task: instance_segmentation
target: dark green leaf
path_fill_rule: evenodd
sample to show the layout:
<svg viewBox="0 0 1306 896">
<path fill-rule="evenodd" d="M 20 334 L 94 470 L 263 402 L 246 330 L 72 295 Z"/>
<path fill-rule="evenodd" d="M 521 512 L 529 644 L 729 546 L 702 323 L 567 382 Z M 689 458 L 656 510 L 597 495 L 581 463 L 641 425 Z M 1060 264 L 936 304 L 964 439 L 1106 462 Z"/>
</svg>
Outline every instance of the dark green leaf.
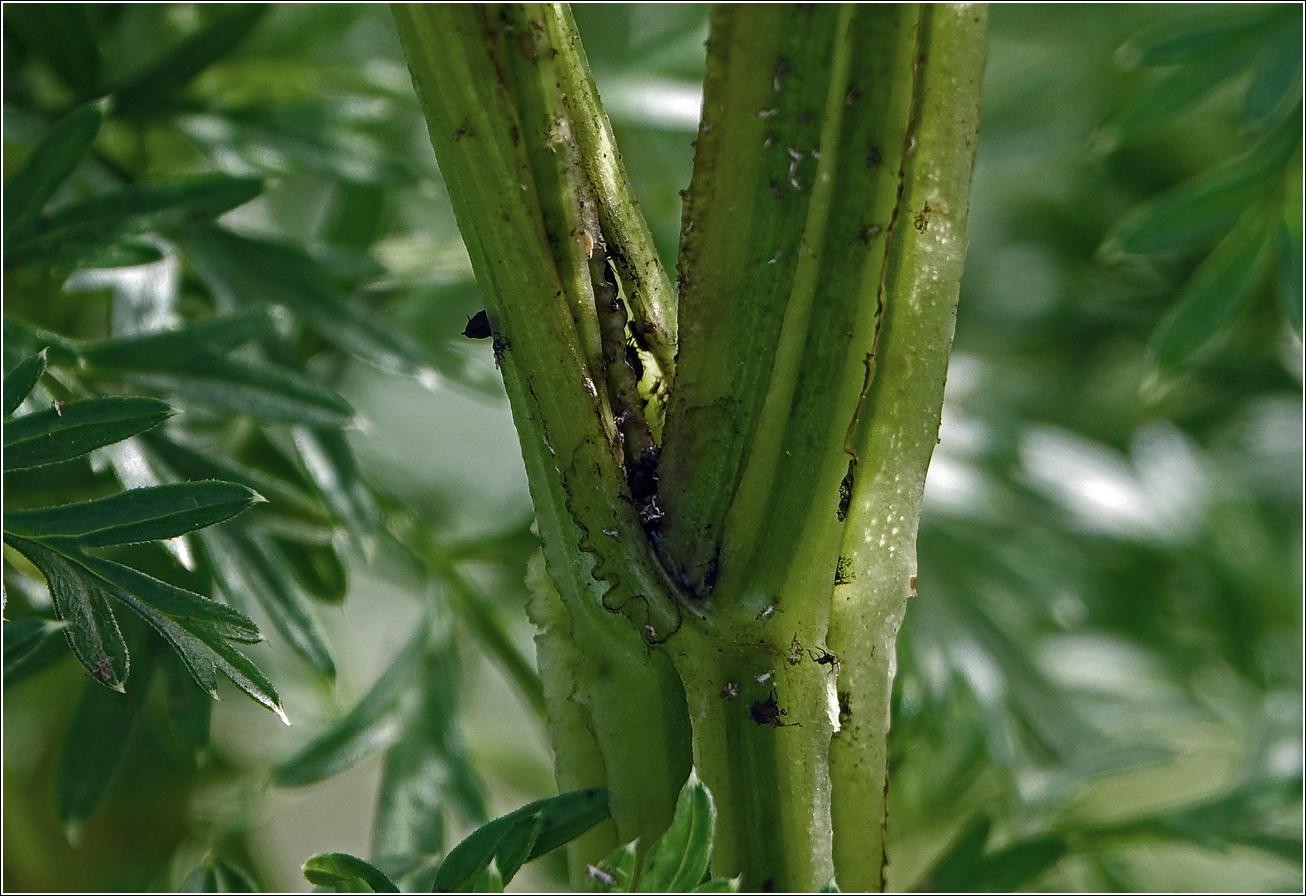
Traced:
<svg viewBox="0 0 1306 896">
<path fill-rule="evenodd" d="M 140 712 L 157 657 L 157 646 L 144 646 L 137 651 L 136 676 L 133 687 L 127 694 L 118 694 L 90 684 L 85 688 L 75 709 L 61 750 L 55 775 L 55 801 L 58 815 L 75 842 L 82 821 L 95 811 L 121 761 L 129 735 Z"/>
<path fill-rule="evenodd" d="M 81 399 L 6 421 L 3 434 L 5 471 L 56 463 L 70 459 L 152 428 L 174 413 L 169 405 L 156 399 L 139 397 Z"/>
<path fill-rule="evenodd" d="M 7 688 L 43 670 L 66 654 L 63 647 L 64 639 L 59 637 L 67 624 L 61 621 L 31 618 L 3 624 L 3 686 Z"/>
<path fill-rule="evenodd" d="M 274 781 L 281 786 L 296 786 L 314 783 L 339 773 L 379 750 L 386 748 L 396 740 L 403 720 L 401 701 L 405 691 L 415 685 L 425 634 L 424 625 L 405 646 L 367 694 L 342 718 L 316 737 L 292 757 L 279 765 L 274 772 Z"/>
<path fill-rule="evenodd" d="M 200 537 L 218 574 L 218 584 L 229 601 L 243 606 L 252 596 L 267 613 L 273 626 L 292 649 L 322 675 L 331 678 L 336 672 L 324 635 L 306 603 L 286 574 L 284 562 L 264 537 L 251 535 L 239 527 L 226 527 L 222 530 L 202 533 Z"/>
<path fill-rule="evenodd" d="M 168 370 L 180 366 L 200 351 L 223 354 L 272 329 L 272 319 L 266 310 L 250 309 L 182 329 L 88 343 L 82 347 L 82 354 L 88 364 L 99 367 L 132 370 Z"/>
<path fill-rule="evenodd" d="M 462 891 L 471 887 L 496 855 L 511 827 L 520 820 L 538 814 L 542 819 L 542 825 L 526 861 L 545 854 L 576 838 L 609 816 L 606 789 L 590 788 L 535 802 L 484 825 L 465 839 L 447 855 L 437 875 L 434 889 L 438 892 Z"/>
<path fill-rule="evenodd" d="M 256 493 L 236 483 L 210 481 L 171 484 L 130 490 L 100 499 L 55 507 L 10 511 L 5 518 L 6 530 L 24 537 L 36 539 L 51 536 L 75 536 L 78 544 L 95 547 L 171 538 L 226 520 L 263 499 Z"/>
<path fill-rule="evenodd" d="M 635 883 L 637 860 L 637 841 L 633 841 L 617 848 L 596 866 L 587 866 L 587 892 L 631 892 Z"/>
<path fill-rule="evenodd" d="M 1171 309 L 1159 325 L 1149 346 L 1149 352 L 1160 374 L 1166 376 L 1172 374 L 1208 343 L 1242 308 L 1263 280 L 1274 246 L 1269 226 L 1278 223 L 1262 208 L 1257 207 L 1248 210 L 1230 233 L 1197 269 L 1176 298 Z"/>
<path fill-rule="evenodd" d="M 1116 136 L 1143 135 L 1209 94 L 1217 85 L 1233 76 L 1251 60 L 1239 54 L 1223 54 L 1194 63 L 1165 70 L 1151 76 L 1130 100 L 1119 105 L 1108 121 L 1108 132 L 1114 131 Z"/>
<path fill-rule="evenodd" d="M 500 886 L 504 886 L 512 880 L 531 854 L 544 827 L 544 814 L 540 812 L 518 818 L 506 829 L 496 852 L 495 863 L 500 876 Z"/>
<path fill-rule="evenodd" d="M 348 582 L 345 563 L 335 545 L 329 541 L 317 543 L 281 538 L 274 538 L 273 542 L 279 556 L 300 586 L 311 595 L 321 600 L 336 604 L 342 603 L 346 595 Z"/>
<path fill-rule="evenodd" d="M 89 15 L 89 5 L 73 3 L 19 3 L 5 13 L 5 26 L 13 25 L 31 53 L 43 59 L 81 100 L 96 95 L 99 82 L 101 56 Z"/>
<path fill-rule="evenodd" d="M 192 623 L 212 631 L 215 637 L 232 639 L 252 643 L 263 640 L 253 622 L 236 610 L 205 597 L 159 580 L 137 570 L 82 551 L 73 543 L 52 540 L 48 542 L 65 555 L 93 572 L 106 583 L 147 603 L 162 613 L 177 619 L 190 628 Z"/>
<path fill-rule="evenodd" d="M 75 265 L 91 252 L 121 239 L 149 231 L 165 231 L 190 222 L 209 220 L 256 197 L 262 190 L 261 180 L 223 175 L 207 175 L 157 185 L 131 186 L 87 200 L 62 207 L 38 222 L 33 231 L 12 241 L 5 251 L 5 268 L 43 265 Z"/>
<path fill-rule="evenodd" d="M 180 891 L 184 893 L 244 893 L 257 892 L 257 887 L 245 872 L 221 856 L 209 856 L 202 864 L 191 871 L 184 880 Z"/>
<path fill-rule="evenodd" d="M 1066 853 L 1066 844 L 1062 838 L 1054 836 L 1039 836 L 1025 839 L 1004 848 L 985 858 L 982 873 L 969 889 L 977 891 L 998 892 L 1013 892 L 1028 886 L 1037 876 L 1053 866 Z"/>
<path fill-rule="evenodd" d="M 274 687 L 257 667 L 225 641 L 222 635 L 209 626 L 195 621 L 174 619 L 126 591 L 116 591 L 115 596 L 143 618 L 171 644 L 198 685 L 216 699 L 216 673 L 220 672 L 256 701 L 275 713 L 285 722 L 289 723 Z"/>
<path fill-rule="evenodd" d="M 47 364 L 47 352 L 44 348 L 41 352 L 21 362 L 3 380 L 3 417 L 9 418 L 29 394 L 45 371 Z"/>
<path fill-rule="evenodd" d="M 337 394 L 303 375 L 278 367 L 248 364 L 201 353 L 190 358 L 184 367 L 168 372 L 134 372 L 131 377 L 137 382 L 239 413 L 246 413 L 262 419 L 302 423 L 315 426 L 340 427 L 350 422 L 354 412 L 348 403 Z"/>
<path fill-rule="evenodd" d="M 393 882 L 381 871 L 365 861 L 344 853 L 317 854 L 302 865 L 304 877 L 316 886 L 329 887 L 335 892 L 373 892 L 396 893 L 400 892 Z"/>
<path fill-rule="evenodd" d="M 236 8 L 191 37 L 181 42 L 161 59 L 145 68 L 115 91 L 116 108 L 124 115 L 159 117 L 170 113 L 173 99 L 205 68 L 230 53 L 259 21 L 267 9 L 266 4 L 248 4 Z"/>
<path fill-rule="evenodd" d="M 981 872 L 984 847 L 988 839 L 991 823 L 989 816 L 981 814 L 971 820 L 948 849 L 934 864 L 921 889 L 940 892 L 957 891 L 971 891 Z"/>
<path fill-rule="evenodd" d="M 674 816 L 669 828 L 650 849 L 643 862 L 637 884 L 637 892 L 685 892 L 699 884 L 706 874 L 711 854 L 715 820 L 715 808 L 708 788 L 698 779 L 696 771 L 692 771 L 678 798 Z"/>
<path fill-rule="evenodd" d="M 6 542 L 19 551 L 38 568 L 47 581 L 57 615 L 67 624 L 64 631 L 73 653 L 95 679 L 114 691 L 124 692 L 130 665 L 128 650 L 108 601 L 109 594 L 99 580 L 60 554 L 36 543 L 6 536 Z"/>
<path fill-rule="evenodd" d="M 99 104 L 92 103 L 79 107 L 64 118 L 35 146 L 23 167 L 6 184 L 3 192 L 4 242 L 6 246 L 29 233 L 45 204 L 87 153 L 103 121 L 103 112 Z M 33 9 L 34 5 L 21 8 Z"/>
<path fill-rule="evenodd" d="M 157 246 L 143 240 L 127 238 L 110 245 L 89 249 L 77 259 L 77 266 L 82 269 L 130 267 L 155 263 L 163 259 L 165 255 Z"/>
</svg>

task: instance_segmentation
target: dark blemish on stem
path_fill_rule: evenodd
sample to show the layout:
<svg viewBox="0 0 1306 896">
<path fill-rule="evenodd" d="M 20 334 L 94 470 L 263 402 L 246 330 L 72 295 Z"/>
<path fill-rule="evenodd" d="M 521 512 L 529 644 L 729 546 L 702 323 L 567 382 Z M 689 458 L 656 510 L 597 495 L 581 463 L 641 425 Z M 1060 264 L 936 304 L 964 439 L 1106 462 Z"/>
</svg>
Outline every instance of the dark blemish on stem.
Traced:
<svg viewBox="0 0 1306 896">
<path fill-rule="evenodd" d="M 929 223 L 929 215 L 933 210 L 927 201 L 919 212 L 915 217 L 913 221 L 914 227 L 918 232 L 923 233 L 927 230 Z"/>
<path fill-rule="evenodd" d="M 769 182 L 769 187 L 774 197 L 778 200 L 784 199 L 784 191 L 782 186 L 778 181 L 773 180 Z"/>
<path fill-rule="evenodd" d="M 883 163 L 882 151 L 876 146 L 873 145 L 868 148 L 866 159 L 869 167 L 877 167 Z"/>
<path fill-rule="evenodd" d="M 839 489 L 840 496 L 836 515 L 839 522 L 845 521 L 848 515 L 851 503 L 855 478 L 856 459 L 850 459 L 847 471 L 840 484 Z"/>
<path fill-rule="evenodd" d="M 791 71 L 790 63 L 783 57 L 779 57 L 774 66 L 774 71 L 773 86 L 775 91 L 778 92 L 782 89 L 782 78 Z"/>
<path fill-rule="evenodd" d="M 855 574 L 852 569 L 852 561 L 846 557 L 840 556 L 837 563 L 834 584 L 841 585 L 851 583 L 855 578 Z"/>
</svg>

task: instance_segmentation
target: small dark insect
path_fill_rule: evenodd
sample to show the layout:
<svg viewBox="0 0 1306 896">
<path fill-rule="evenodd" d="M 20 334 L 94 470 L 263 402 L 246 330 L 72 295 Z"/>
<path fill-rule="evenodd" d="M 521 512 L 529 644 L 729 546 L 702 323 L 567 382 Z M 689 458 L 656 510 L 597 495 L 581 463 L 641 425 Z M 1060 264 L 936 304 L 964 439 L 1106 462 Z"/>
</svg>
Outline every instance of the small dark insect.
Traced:
<svg viewBox="0 0 1306 896">
<path fill-rule="evenodd" d="M 804 126 L 810 123 L 811 117 L 809 113 L 805 112 L 800 112 L 796 117 L 796 121 L 800 126 Z"/>
<path fill-rule="evenodd" d="M 883 162 L 881 150 L 875 146 L 868 147 L 867 160 L 868 166 L 873 167 L 879 166 Z"/>
<path fill-rule="evenodd" d="M 776 199 L 779 200 L 784 198 L 784 191 L 782 186 L 778 182 L 773 180 L 769 184 L 770 189 Z"/>
<path fill-rule="evenodd" d="M 787 710 L 779 707 L 774 689 L 770 696 L 765 700 L 755 702 L 750 708 L 750 717 L 758 726 L 767 725 L 774 727 L 793 727 L 799 723 L 786 723 L 781 721 L 781 717 L 787 715 Z"/>
<path fill-rule="evenodd" d="M 720 695 L 722 699 L 729 700 L 737 698 L 740 693 L 740 688 L 737 682 L 728 682 L 723 688 Z"/>
<path fill-rule="evenodd" d="M 854 86 L 849 88 L 845 96 L 845 106 L 851 106 L 862 96 L 861 91 L 856 87 Z"/>
<path fill-rule="evenodd" d="M 840 484 L 839 489 L 840 497 L 837 509 L 837 518 L 839 522 L 846 521 L 850 507 L 854 483 L 855 460 L 850 460 L 847 472 Z"/>
<path fill-rule="evenodd" d="M 472 339 L 482 339 L 491 337 L 492 333 L 486 310 L 478 311 L 474 316 L 468 318 L 468 322 L 462 334 L 466 337 Z"/>
<path fill-rule="evenodd" d="M 496 367 L 500 366 L 502 360 L 505 352 L 510 346 L 510 342 L 499 335 L 495 335 L 493 341 L 493 350 Z"/>
<path fill-rule="evenodd" d="M 929 222 L 929 216 L 932 210 L 930 205 L 926 203 L 921 210 L 915 217 L 913 223 L 918 232 L 923 233 L 927 230 Z"/>
<path fill-rule="evenodd" d="M 839 667 L 839 661 L 836 655 L 828 651 L 828 648 L 820 647 L 818 655 L 809 650 L 809 656 L 818 664 L 831 666 L 830 672 L 836 671 Z"/>
<path fill-rule="evenodd" d="M 96 661 L 91 670 L 92 675 L 98 680 L 102 682 L 108 682 L 113 676 L 113 662 L 111 658 L 107 657 L 102 657 Z"/>
<path fill-rule="evenodd" d="M 798 665 L 801 661 L 802 654 L 804 649 L 799 640 L 796 633 L 792 640 L 787 658 L 790 665 Z"/>
<path fill-rule="evenodd" d="M 791 71 L 791 66 L 787 59 L 781 57 L 777 59 L 774 68 L 773 88 L 777 93 L 781 90 L 783 76 L 787 74 Z"/>
<path fill-rule="evenodd" d="M 466 127 L 459 127 L 454 132 L 451 139 L 455 142 L 459 141 L 462 137 L 466 136 L 468 132 Z"/>
</svg>

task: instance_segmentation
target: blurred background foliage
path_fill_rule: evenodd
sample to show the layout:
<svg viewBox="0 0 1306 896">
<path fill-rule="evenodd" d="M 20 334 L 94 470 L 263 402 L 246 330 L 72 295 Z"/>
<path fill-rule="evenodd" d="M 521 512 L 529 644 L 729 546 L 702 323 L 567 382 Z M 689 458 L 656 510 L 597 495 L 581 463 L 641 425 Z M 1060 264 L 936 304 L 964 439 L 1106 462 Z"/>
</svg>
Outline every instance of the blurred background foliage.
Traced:
<svg viewBox="0 0 1306 896">
<path fill-rule="evenodd" d="M 293 729 L 228 688 L 212 705 L 150 632 L 123 619 L 142 693 L 127 712 L 92 713 L 118 697 L 85 674 L 52 626 L 53 609 L 40 576 L 6 550 L 3 888 L 11 890 L 307 888 L 298 867 L 313 852 L 348 851 L 415 885 L 429 880 L 433 861 L 473 825 L 554 792 L 522 582 L 533 540 L 524 473 L 490 348 L 458 335 L 480 303 L 385 6 L 6 5 L 4 9 L 4 170 L 6 186 L 60 121 L 88 100 L 114 97 L 88 152 L 33 217 L 5 219 L 5 372 L 48 344 L 50 368 L 23 410 L 84 396 L 153 395 L 181 412 L 148 434 L 63 465 L 5 475 L 5 510 L 75 501 L 184 477 L 243 482 L 270 501 L 194 536 L 105 555 L 248 612 L 269 640 L 247 652 L 276 685 Z M 1301 890 L 1302 752 L 1302 210 L 1300 5 L 1024 6 L 994 7 L 968 257 L 941 437 L 925 498 L 918 589 L 901 635 L 891 758 L 891 889 Z M 674 263 L 681 189 L 689 182 L 707 16 L 705 6 L 580 5 L 575 12 L 629 172 L 668 267 Z M 184 350 L 153 366 L 110 340 L 216 322 L 225 334 L 184 330 Z M 213 176 L 257 197 L 233 210 L 176 199 Z M 566 879 L 557 856 L 526 867 L 513 888 L 562 888 Z"/>
</svg>

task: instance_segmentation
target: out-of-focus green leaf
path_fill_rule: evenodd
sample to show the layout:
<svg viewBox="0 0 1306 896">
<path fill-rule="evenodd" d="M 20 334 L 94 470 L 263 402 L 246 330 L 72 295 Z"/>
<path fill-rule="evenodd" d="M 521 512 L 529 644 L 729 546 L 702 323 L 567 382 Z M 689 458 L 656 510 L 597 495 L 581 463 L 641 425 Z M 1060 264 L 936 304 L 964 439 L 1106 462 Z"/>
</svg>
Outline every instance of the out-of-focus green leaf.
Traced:
<svg viewBox="0 0 1306 896">
<path fill-rule="evenodd" d="M 739 892 L 740 878 L 717 878 L 706 881 L 693 889 L 690 893 L 732 893 Z M 837 888 L 827 884 L 827 888 L 822 888 L 821 892 L 839 892 Z"/>
<path fill-rule="evenodd" d="M 187 671 L 180 657 L 169 652 L 166 665 L 167 679 L 167 712 L 164 716 L 168 729 L 174 736 L 178 745 L 189 754 L 192 759 L 209 744 L 210 738 L 213 700 L 197 686 Z"/>
<path fill-rule="evenodd" d="M 212 405 L 263 419 L 301 423 L 317 426 L 340 427 L 350 422 L 354 413 L 352 407 L 339 395 L 305 376 L 279 367 L 248 364 L 208 354 L 193 355 L 183 366 L 166 371 L 131 372 L 131 378 L 136 382 Z"/>
<path fill-rule="evenodd" d="M 109 595 L 102 583 L 85 570 L 58 553 L 36 543 L 6 536 L 6 541 L 31 561 L 45 577 L 56 612 L 66 624 L 64 631 L 72 652 L 96 680 L 115 691 L 124 692 L 130 666 L 128 649 L 108 601 Z"/>
<path fill-rule="evenodd" d="M 304 877 L 315 886 L 330 887 L 333 892 L 364 893 L 368 892 L 387 893 L 399 893 L 399 889 L 384 873 L 365 861 L 344 853 L 317 854 L 302 865 Z"/>
<path fill-rule="evenodd" d="M 444 815 L 451 814 L 463 822 L 478 825 L 488 820 L 483 790 L 459 735 L 461 679 L 463 671 L 449 616 L 442 603 L 428 599 L 427 616 L 421 624 L 422 644 L 417 639 L 404 650 L 420 650 L 420 667 L 412 679 L 416 708 L 405 716 L 401 734 L 385 758 L 373 834 L 373 855 L 433 874 L 439 869 L 430 862 L 444 852 Z M 411 886 L 420 886 L 414 877 Z"/>
<path fill-rule="evenodd" d="M 246 893 L 257 892 L 257 887 L 245 872 L 226 859 L 220 856 L 210 856 L 186 876 L 180 891 L 184 893 Z"/>
<path fill-rule="evenodd" d="M 502 893 L 504 889 L 504 880 L 497 868 L 492 864 L 481 873 L 472 889 L 473 893 Z"/>
<path fill-rule="evenodd" d="M 1256 55 L 1251 82 L 1248 87 L 1244 102 L 1244 121 L 1249 130 L 1258 130 L 1268 122 L 1290 94 L 1295 93 L 1299 99 L 1301 95 L 1300 81 L 1302 70 L 1301 7 L 1285 5 L 1280 11 L 1288 21 L 1287 26 L 1263 44 Z"/>
<path fill-rule="evenodd" d="M 214 62 L 231 52 L 258 22 L 267 10 L 266 4 L 247 4 L 236 8 L 194 35 L 180 43 L 162 58 L 142 70 L 115 90 L 116 107 L 124 116 L 161 117 L 171 113 L 174 99 L 198 74 Z"/>
<path fill-rule="evenodd" d="M 1014 892 L 1026 887 L 1038 876 L 1053 866 L 1066 853 L 1066 843 L 1061 837 L 1048 835 L 1026 838 L 1010 845 L 985 858 L 982 874 L 970 888 L 975 891 L 1000 892 Z"/>
<path fill-rule="evenodd" d="M 920 888 L 927 891 L 948 892 L 971 891 L 972 882 L 978 879 L 983 861 L 983 851 L 990 832 L 991 822 L 988 816 L 981 814 L 971 820 L 940 858 L 935 862 Z"/>
<path fill-rule="evenodd" d="M 617 848 L 596 866 L 587 866 L 587 892 L 630 892 L 635 884 L 637 861 L 637 841 L 633 841 Z"/>
<path fill-rule="evenodd" d="M 61 750 L 55 775 L 55 802 L 58 815 L 75 843 L 81 824 L 97 807 L 122 759 L 128 738 L 141 709 L 157 659 L 157 646 L 144 646 L 137 651 L 136 676 L 132 690 L 122 695 L 94 686 L 86 686 L 75 709 Z"/>
<path fill-rule="evenodd" d="M 164 402 L 146 397 L 108 397 L 77 400 L 9 420 L 4 424 L 4 470 L 22 469 L 65 461 L 152 428 L 172 415 L 172 408 Z"/>
<path fill-rule="evenodd" d="M 91 103 L 79 107 L 62 119 L 33 149 L 25 164 L 6 184 L 3 192 L 4 242 L 7 249 L 11 242 L 28 234 L 45 204 L 89 151 L 103 120 L 103 111 L 99 104 Z M 34 4 L 13 7 L 25 10 L 36 9 L 43 5 Z"/>
<path fill-rule="evenodd" d="M 1130 211 L 1117 225 L 1102 246 L 1104 254 L 1157 252 L 1184 246 L 1233 222 L 1252 200 L 1268 193 L 1301 142 L 1301 116 L 1296 114 L 1288 119 L 1268 137 L 1242 156 L 1223 163 L 1167 191 Z"/>
<path fill-rule="evenodd" d="M 367 693 L 348 713 L 274 770 L 274 779 L 279 786 L 299 786 L 317 782 L 340 772 L 393 743 L 399 734 L 405 709 L 403 702 L 405 691 L 413 687 L 421 659 L 425 631 L 423 626 L 402 649 L 387 669 Z"/>
<path fill-rule="evenodd" d="M 285 305 L 309 323 L 319 334 L 339 348 L 388 371 L 411 375 L 429 375 L 417 349 L 404 337 L 378 321 L 355 304 L 348 302 L 325 276 L 320 266 L 303 250 L 273 242 L 240 236 L 217 227 L 194 228 L 180 240 L 190 259 L 214 291 L 237 302 L 263 301 Z"/>
<path fill-rule="evenodd" d="M 309 476 L 335 514 L 357 535 L 374 531 L 379 523 L 379 515 L 372 493 L 363 479 L 354 454 L 344 433 L 337 429 L 315 429 L 299 426 L 292 429 L 295 448 Z"/>
<path fill-rule="evenodd" d="M 1132 38 L 1121 52 L 1126 58 L 1137 59 L 1139 64 L 1151 66 L 1172 65 L 1200 62 L 1213 55 L 1228 52 L 1265 25 L 1274 14 L 1257 7 L 1250 13 L 1235 8 L 1223 10 L 1217 14 L 1176 20 L 1168 19 Z"/>
<path fill-rule="evenodd" d="M 66 654 L 62 647 L 63 639 L 59 638 L 67 623 L 55 620 L 29 618 L 3 624 L 3 686 L 7 688 L 14 684 L 43 670 Z"/>
<path fill-rule="evenodd" d="M 132 370 L 173 369 L 201 351 L 223 354 L 271 329 L 273 320 L 265 309 L 248 309 L 207 322 L 177 330 L 94 342 L 82 346 L 81 354 L 88 364 L 99 367 Z"/>
<path fill-rule="evenodd" d="M 706 786 L 697 776 L 696 771 L 692 771 L 678 798 L 674 816 L 669 828 L 650 849 L 643 862 L 637 883 L 637 892 L 685 892 L 697 886 L 704 878 L 710 860 L 716 813 L 711 795 Z"/>
<path fill-rule="evenodd" d="M 262 535 L 256 536 L 234 525 L 221 530 L 201 533 L 200 537 L 218 574 L 217 583 L 231 603 L 243 606 L 253 597 L 268 615 L 274 627 L 291 648 L 318 673 L 328 678 L 334 677 L 336 670 L 324 634 L 305 601 L 294 586 L 285 563 Z"/>
<path fill-rule="evenodd" d="M 14 5 L 5 15 L 5 25 L 14 27 L 31 53 L 43 59 L 58 77 L 63 80 L 80 100 L 95 96 L 99 84 L 101 55 L 89 14 L 88 5 L 72 3 L 31 3 Z"/>
<path fill-rule="evenodd" d="M 165 257 L 163 253 L 157 246 L 143 240 L 127 238 L 110 245 L 88 249 L 77 261 L 79 269 L 95 269 L 129 267 L 150 264 L 160 261 Z"/>
<path fill-rule="evenodd" d="M 1284 231 L 1280 237 L 1280 245 L 1276 270 L 1276 295 L 1281 311 L 1300 339 L 1303 332 L 1303 241 L 1300 233 L 1293 235 Z"/>
<path fill-rule="evenodd" d="M 542 824 L 526 860 L 537 858 L 569 842 L 609 816 L 606 790 L 602 788 L 589 788 L 534 802 L 479 828 L 449 852 L 436 875 L 434 890 L 438 892 L 454 892 L 469 889 L 497 855 L 511 828 L 535 815 L 542 817 Z M 507 845 L 516 846 L 516 838 L 510 838 Z"/>
<path fill-rule="evenodd" d="M 46 370 L 48 350 L 44 350 L 28 358 L 15 367 L 3 380 L 3 416 L 8 419 L 30 393 Z"/>
<path fill-rule="evenodd" d="M 264 471 L 224 458 L 219 459 L 175 440 L 167 434 L 155 431 L 144 434 L 143 440 L 177 475 L 189 480 L 210 479 L 240 482 L 268 499 L 281 513 L 296 512 L 317 517 L 318 504 L 308 493 L 290 482 Z"/>
<path fill-rule="evenodd" d="M 4 263 L 6 269 L 40 265 L 74 265 L 93 250 L 144 232 L 169 230 L 190 222 L 209 220 L 256 197 L 264 189 L 261 180 L 214 174 L 155 185 L 131 186 L 61 208 L 39 221 L 31 232 L 12 241 L 6 248 Z"/>
<path fill-rule="evenodd" d="M 103 498 L 56 507 L 10 511 L 5 518 L 5 529 L 30 540 L 51 536 L 74 536 L 81 545 L 93 547 L 134 543 L 175 537 L 228 519 L 264 499 L 250 489 L 234 483 L 209 481 L 171 484 L 130 490 Z"/>
<path fill-rule="evenodd" d="M 321 600 L 335 604 L 342 603 L 346 595 L 348 582 L 346 565 L 335 545 L 329 541 L 317 543 L 274 537 L 273 542 L 279 555 L 298 584 L 311 595 Z"/>
<path fill-rule="evenodd" d="M 1272 227 L 1277 224 L 1276 216 L 1267 214 L 1265 208 L 1253 207 L 1244 213 L 1239 222 L 1195 272 L 1176 298 L 1171 309 L 1159 325 L 1149 346 L 1149 352 L 1159 374 L 1164 377 L 1175 372 L 1214 337 L 1225 323 L 1233 318 L 1263 281 L 1275 244 Z"/>
<path fill-rule="evenodd" d="M 1107 133 L 1128 137 L 1143 134 L 1185 109 L 1205 96 L 1217 85 L 1231 77 L 1247 65 L 1248 59 L 1235 53 L 1226 53 L 1191 64 L 1176 67 L 1151 75 L 1132 98 L 1118 107 L 1106 122 Z"/>
<path fill-rule="evenodd" d="M 27 354 L 34 354 L 43 350 L 47 352 L 48 364 L 59 366 L 73 366 L 79 362 L 80 357 L 75 344 L 72 340 L 7 315 L 3 320 L 3 342 L 7 352 L 19 348 L 25 349 Z"/>
</svg>

